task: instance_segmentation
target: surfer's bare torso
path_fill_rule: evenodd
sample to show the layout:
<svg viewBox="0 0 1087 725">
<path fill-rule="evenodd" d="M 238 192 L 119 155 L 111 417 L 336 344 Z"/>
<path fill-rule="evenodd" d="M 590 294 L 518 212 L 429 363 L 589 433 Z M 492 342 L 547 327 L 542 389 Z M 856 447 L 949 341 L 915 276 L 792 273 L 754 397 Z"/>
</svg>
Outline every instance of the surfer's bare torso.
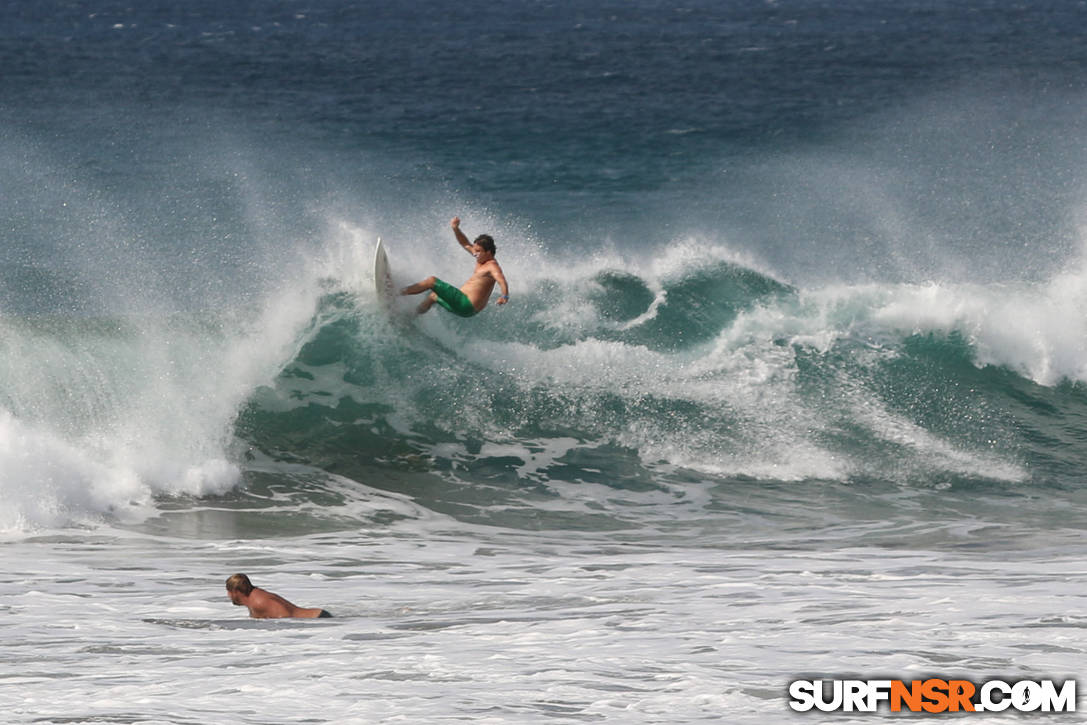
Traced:
<svg viewBox="0 0 1087 725">
<path fill-rule="evenodd" d="M 477 311 L 482 310 L 488 303 L 495 285 L 502 274 L 500 267 L 492 257 L 487 261 L 477 261 L 473 274 L 459 289 L 468 297 Z"/>
</svg>

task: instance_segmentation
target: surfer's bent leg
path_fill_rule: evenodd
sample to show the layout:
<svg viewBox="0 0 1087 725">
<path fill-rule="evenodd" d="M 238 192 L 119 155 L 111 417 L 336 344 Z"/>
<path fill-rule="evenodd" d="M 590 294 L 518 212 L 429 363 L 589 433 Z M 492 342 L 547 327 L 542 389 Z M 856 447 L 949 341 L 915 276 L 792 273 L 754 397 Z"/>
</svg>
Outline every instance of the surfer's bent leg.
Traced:
<svg viewBox="0 0 1087 725">
<path fill-rule="evenodd" d="M 431 308 L 437 299 L 437 297 L 433 292 L 425 298 L 423 302 L 418 305 L 416 309 L 417 314 L 424 314 Z"/>
<path fill-rule="evenodd" d="M 452 313 L 462 317 L 472 317 L 478 312 L 467 296 L 459 289 L 436 277 L 432 276 L 415 284 L 406 287 L 401 290 L 401 295 L 413 295 L 433 290 L 432 294 L 418 306 L 417 310 L 419 314 L 425 313 L 435 302 Z"/>
<path fill-rule="evenodd" d="M 400 293 L 402 295 L 412 295 L 419 294 L 425 291 L 433 289 L 436 282 L 438 281 L 436 277 L 432 276 L 402 289 Z"/>
<path fill-rule="evenodd" d="M 433 289 L 435 284 L 439 281 L 436 277 L 431 276 L 415 284 L 403 288 L 400 293 L 402 295 L 413 295 L 422 293 Z M 432 292 L 416 309 L 417 314 L 423 314 L 428 311 L 438 298 Z"/>
</svg>

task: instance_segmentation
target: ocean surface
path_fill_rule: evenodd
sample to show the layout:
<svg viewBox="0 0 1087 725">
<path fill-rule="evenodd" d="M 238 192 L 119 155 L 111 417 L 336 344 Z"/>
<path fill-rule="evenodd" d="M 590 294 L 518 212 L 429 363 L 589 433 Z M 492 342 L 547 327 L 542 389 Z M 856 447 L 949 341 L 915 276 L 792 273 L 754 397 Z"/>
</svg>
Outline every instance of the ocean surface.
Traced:
<svg viewBox="0 0 1087 725">
<path fill-rule="evenodd" d="M 788 707 L 788 682 L 812 678 L 1072 679 L 1086 673 L 1087 608 L 1087 2 L 967 0 L 446 2 L 18 0 L 0 5 L 0 718 L 2 723 L 817 723 Z M 409 300 L 383 311 L 371 279 L 375 241 L 384 238 L 397 285 L 436 275 L 459 285 L 473 269 L 448 226 L 457 215 L 467 235 L 492 234 L 512 296 L 466 321 L 438 309 L 414 318 Z M 237 571 L 300 605 L 328 608 L 330 620 L 252 620 L 225 597 L 224 580 Z M 825 716 L 839 723 L 883 721 L 886 713 Z M 971 723 L 1019 720 L 1006 714 L 968 717 Z"/>
</svg>

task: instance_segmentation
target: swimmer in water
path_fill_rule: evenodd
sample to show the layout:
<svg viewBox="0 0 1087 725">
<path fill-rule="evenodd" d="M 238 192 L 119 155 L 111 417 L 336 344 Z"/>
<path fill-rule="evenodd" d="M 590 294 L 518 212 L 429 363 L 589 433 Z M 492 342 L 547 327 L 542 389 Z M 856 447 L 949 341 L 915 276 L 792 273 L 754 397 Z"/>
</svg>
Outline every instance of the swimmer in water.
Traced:
<svg viewBox="0 0 1087 725">
<path fill-rule="evenodd" d="M 251 618 L 327 618 L 333 616 L 325 610 L 318 608 L 304 608 L 298 607 L 280 596 L 254 586 L 246 574 L 234 574 L 226 582 L 227 593 L 234 605 L 247 607 Z"/>
</svg>

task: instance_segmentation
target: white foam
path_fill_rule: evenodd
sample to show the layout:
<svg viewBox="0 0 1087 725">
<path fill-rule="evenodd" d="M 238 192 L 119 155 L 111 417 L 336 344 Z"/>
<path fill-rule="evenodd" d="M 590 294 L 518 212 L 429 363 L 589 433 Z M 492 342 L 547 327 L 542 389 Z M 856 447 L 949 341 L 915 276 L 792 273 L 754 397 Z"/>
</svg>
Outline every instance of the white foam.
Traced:
<svg viewBox="0 0 1087 725">
<path fill-rule="evenodd" d="M 150 492 L 133 471 L 108 465 L 87 449 L 69 442 L 49 430 L 19 421 L 6 410 L 0 410 L 0 531 L 20 530 L 32 527 L 55 527 L 86 522 L 95 515 L 115 508 L 123 503 L 142 509 L 147 506 Z"/>
<path fill-rule="evenodd" d="M 0 420 L 0 500 L 4 503 L 0 529 L 87 523 L 104 514 L 125 517 L 146 512 L 155 494 L 204 494 L 225 492 L 240 481 L 240 470 L 232 460 L 233 422 L 244 401 L 259 384 L 269 383 L 305 340 L 304 327 L 314 313 L 318 294 L 311 276 L 303 273 L 297 283 L 279 287 L 253 315 L 240 311 L 217 311 L 212 322 L 181 315 L 120 318 L 115 333 L 75 319 L 60 331 L 34 327 L 35 322 L 1 324 L 7 343 L 0 351 L 0 379 L 20 384 L 2 391 Z"/>
<path fill-rule="evenodd" d="M 965 550 L 933 548 L 934 527 L 907 517 L 912 536 L 893 517 L 871 520 L 872 532 L 842 541 L 830 538 L 844 529 L 830 517 L 826 524 L 749 513 L 737 499 L 742 515 L 730 509 L 685 526 L 686 537 L 643 530 L 633 543 L 614 531 L 519 532 L 436 519 L 304 537 L 206 541 L 134 536 L 5 544 L 6 576 L 0 579 L 0 611 L 8 685 L 0 697 L 11 720 L 198 722 L 241 713 L 240 721 L 291 722 L 319 717 L 331 722 L 429 722 L 442 718 L 494 723 L 602 721 L 638 724 L 728 721 L 744 724 L 811 719 L 788 716 L 784 681 L 800 672 L 912 672 L 929 667 L 979 678 L 1074 672 L 1083 660 L 1082 618 L 1067 611 L 1084 586 L 1083 549 L 1070 531 L 1060 548 L 1024 547 L 992 564 L 1001 553 L 978 552 L 984 533 L 964 538 Z M 326 607 L 335 618 L 318 620 L 251 620 L 224 595 L 224 577 L 238 570 L 300 605 Z M 954 631 L 972 646 L 947 649 L 947 631 Z M 804 504 L 775 498 L 786 513 Z M 811 509 L 828 506 L 812 494 Z M 1003 524 L 980 517 L 969 524 Z"/>
<path fill-rule="evenodd" d="M 956 285 L 929 284 L 922 286 L 906 285 L 880 290 L 869 320 L 886 330 L 902 333 L 960 332 L 974 349 L 976 364 L 1006 366 L 1042 385 L 1051 386 L 1064 380 L 1087 381 L 1087 275 L 1080 270 L 1061 274 L 1044 284 Z"/>
</svg>

